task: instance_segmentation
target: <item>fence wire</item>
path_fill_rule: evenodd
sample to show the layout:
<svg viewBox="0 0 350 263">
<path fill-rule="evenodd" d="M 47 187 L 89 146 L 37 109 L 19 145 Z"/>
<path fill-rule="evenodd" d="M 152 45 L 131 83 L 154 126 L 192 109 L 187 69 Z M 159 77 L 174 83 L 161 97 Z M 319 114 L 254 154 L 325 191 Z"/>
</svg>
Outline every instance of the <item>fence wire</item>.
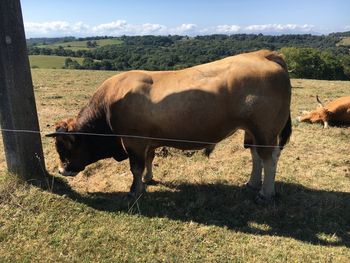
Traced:
<svg viewBox="0 0 350 263">
<path fill-rule="evenodd" d="M 112 137 L 127 138 L 138 139 L 151 140 L 160 141 L 177 142 L 193 144 L 206 145 L 215 145 L 219 142 L 211 142 L 194 140 L 178 139 L 165 138 L 136 135 L 122 134 L 106 134 L 96 133 L 74 132 L 56 132 L 57 135 L 78 135 L 87 136 L 108 137 Z M 27 130 L 9 129 L 4 129 L 0 128 L 0 131 L 3 132 L 22 133 L 39 134 L 43 137 L 44 136 L 42 131 Z M 251 147 L 272 148 L 280 148 L 280 146 L 276 145 L 263 145 L 249 144 L 245 144 L 243 145 Z M 282 147 L 285 148 L 286 146 Z"/>
</svg>

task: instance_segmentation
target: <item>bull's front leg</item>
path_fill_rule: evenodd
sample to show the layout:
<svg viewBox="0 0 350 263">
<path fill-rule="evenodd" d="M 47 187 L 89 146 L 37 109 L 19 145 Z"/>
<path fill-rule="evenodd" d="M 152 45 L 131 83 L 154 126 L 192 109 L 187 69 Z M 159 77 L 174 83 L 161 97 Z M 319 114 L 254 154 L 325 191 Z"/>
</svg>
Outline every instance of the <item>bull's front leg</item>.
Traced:
<svg viewBox="0 0 350 263">
<path fill-rule="evenodd" d="M 130 164 L 130 169 L 132 173 L 133 177 L 133 181 L 130 189 L 130 193 L 129 194 L 133 197 L 137 197 L 141 195 L 145 190 L 144 183 L 142 182 L 142 178 L 146 170 L 145 167 L 145 155 L 136 153 L 130 150 L 128 152 Z"/>
<path fill-rule="evenodd" d="M 143 178 L 143 182 L 146 184 L 153 184 L 156 182 L 153 180 L 152 163 L 153 162 L 155 155 L 155 151 L 154 149 L 150 149 L 147 151 L 146 160 L 146 170 L 145 174 Z"/>
</svg>

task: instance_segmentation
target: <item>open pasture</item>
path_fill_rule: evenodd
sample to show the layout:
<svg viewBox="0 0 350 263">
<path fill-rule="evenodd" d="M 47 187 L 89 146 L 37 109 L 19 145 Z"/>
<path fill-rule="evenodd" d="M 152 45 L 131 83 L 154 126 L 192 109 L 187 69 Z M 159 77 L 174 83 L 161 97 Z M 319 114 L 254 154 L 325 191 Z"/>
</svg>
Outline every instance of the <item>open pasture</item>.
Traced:
<svg viewBox="0 0 350 263">
<path fill-rule="evenodd" d="M 154 178 L 161 183 L 147 188 L 147 193 L 136 202 L 130 204 L 125 198 L 132 180 L 127 161 L 119 163 L 109 159 L 97 162 L 73 178 L 62 179 L 57 173 L 57 156 L 51 138 L 42 137 L 47 171 L 56 179 L 49 182 L 49 191 L 19 184 L 10 176 L 6 176 L 4 156 L 0 156 L 0 262 L 26 261 L 51 262 L 93 261 L 114 262 L 118 261 L 215 262 L 348 262 L 350 257 L 350 127 L 333 127 L 324 130 L 321 125 L 298 124 L 294 120 L 302 110 L 311 110 L 317 106 L 315 96 L 319 95 L 323 102 L 350 94 L 350 82 L 292 79 L 292 105 L 293 133 L 289 143 L 282 153 L 279 163 L 276 180 L 278 196 L 275 205 L 265 207 L 257 205 L 253 202 L 255 194 L 243 188 L 251 172 L 250 152 L 243 148 L 243 133 L 239 132 L 219 144 L 208 160 L 199 152 L 183 152 L 171 149 L 166 156 L 159 153 L 154 162 Z M 75 116 L 81 107 L 85 105 L 100 83 L 116 72 L 34 69 L 32 73 L 40 123 L 43 135 L 53 130 L 55 121 Z"/>
<path fill-rule="evenodd" d="M 75 41 L 63 42 L 59 42 L 52 44 L 42 45 L 38 45 L 38 47 L 43 48 L 48 48 L 53 49 L 61 47 L 65 48 L 64 49 L 76 51 L 79 50 L 84 50 L 95 49 L 93 48 L 89 48 L 87 45 L 88 40 L 77 40 Z M 91 41 L 96 42 L 97 47 L 99 47 L 109 45 L 117 45 L 122 43 L 122 41 L 118 39 L 114 38 L 108 38 L 106 39 L 101 39 L 93 40 Z"/>
<path fill-rule="evenodd" d="M 29 55 L 29 60 L 31 68 L 53 69 L 61 69 L 65 66 L 65 61 L 68 57 L 59 56 L 47 55 Z M 72 59 L 77 61 L 78 63 L 82 64 L 83 60 L 83 58 L 79 58 L 73 57 Z"/>
</svg>

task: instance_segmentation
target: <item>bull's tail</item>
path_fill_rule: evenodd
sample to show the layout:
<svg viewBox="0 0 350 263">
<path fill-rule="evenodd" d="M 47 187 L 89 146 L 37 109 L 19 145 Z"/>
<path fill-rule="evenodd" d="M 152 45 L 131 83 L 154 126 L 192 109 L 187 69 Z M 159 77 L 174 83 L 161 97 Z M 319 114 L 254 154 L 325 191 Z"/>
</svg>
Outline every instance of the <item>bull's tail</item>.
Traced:
<svg viewBox="0 0 350 263">
<path fill-rule="evenodd" d="M 291 121 L 291 117 L 290 114 L 286 123 L 279 136 L 279 146 L 282 151 L 283 148 L 288 142 L 292 133 L 292 126 Z"/>
<path fill-rule="evenodd" d="M 287 121 L 279 136 L 279 146 L 281 150 L 282 150 L 285 145 L 287 144 L 292 133 L 292 131 L 291 118 L 290 113 Z M 285 71 L 288 75 L 288 70 L 287 65 L 282 55 L 281 55 L 276 52 L 270 52 L 265 55 L 265 56 L 268 60 L 272 61 L 280 65 Z"/>
<path fill-rule="evenodd" d="M 272 52 L 268 53 L 265 57 L 269 60 L 274 62 L 278 64 L 287 72 L 288 72 L 287 65 L 284 59 L 281 55 L 276 52 Z"/>
</svg>

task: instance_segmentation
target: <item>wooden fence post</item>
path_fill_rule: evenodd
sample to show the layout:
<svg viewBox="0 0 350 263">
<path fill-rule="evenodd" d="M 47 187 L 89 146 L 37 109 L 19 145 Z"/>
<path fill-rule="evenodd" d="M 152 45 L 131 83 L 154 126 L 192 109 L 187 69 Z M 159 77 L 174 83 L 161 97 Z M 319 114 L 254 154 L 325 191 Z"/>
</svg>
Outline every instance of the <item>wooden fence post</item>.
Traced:
<svg viewBox="0 0 350 263">
<path fill-rule="evenodd" d="M 28 58 L 20 0 L 1 0 L 0 3 L 0 124 L 2 129 L 40 131 L 39 126 L 32 81 Z M 31 133 L 2 131 L 7 167 L 9 172 L 17 174 L 21 179 L 36 184 L 40 184 L 45 178 L 45 167 L 40 133 Z"/>
</svg>

